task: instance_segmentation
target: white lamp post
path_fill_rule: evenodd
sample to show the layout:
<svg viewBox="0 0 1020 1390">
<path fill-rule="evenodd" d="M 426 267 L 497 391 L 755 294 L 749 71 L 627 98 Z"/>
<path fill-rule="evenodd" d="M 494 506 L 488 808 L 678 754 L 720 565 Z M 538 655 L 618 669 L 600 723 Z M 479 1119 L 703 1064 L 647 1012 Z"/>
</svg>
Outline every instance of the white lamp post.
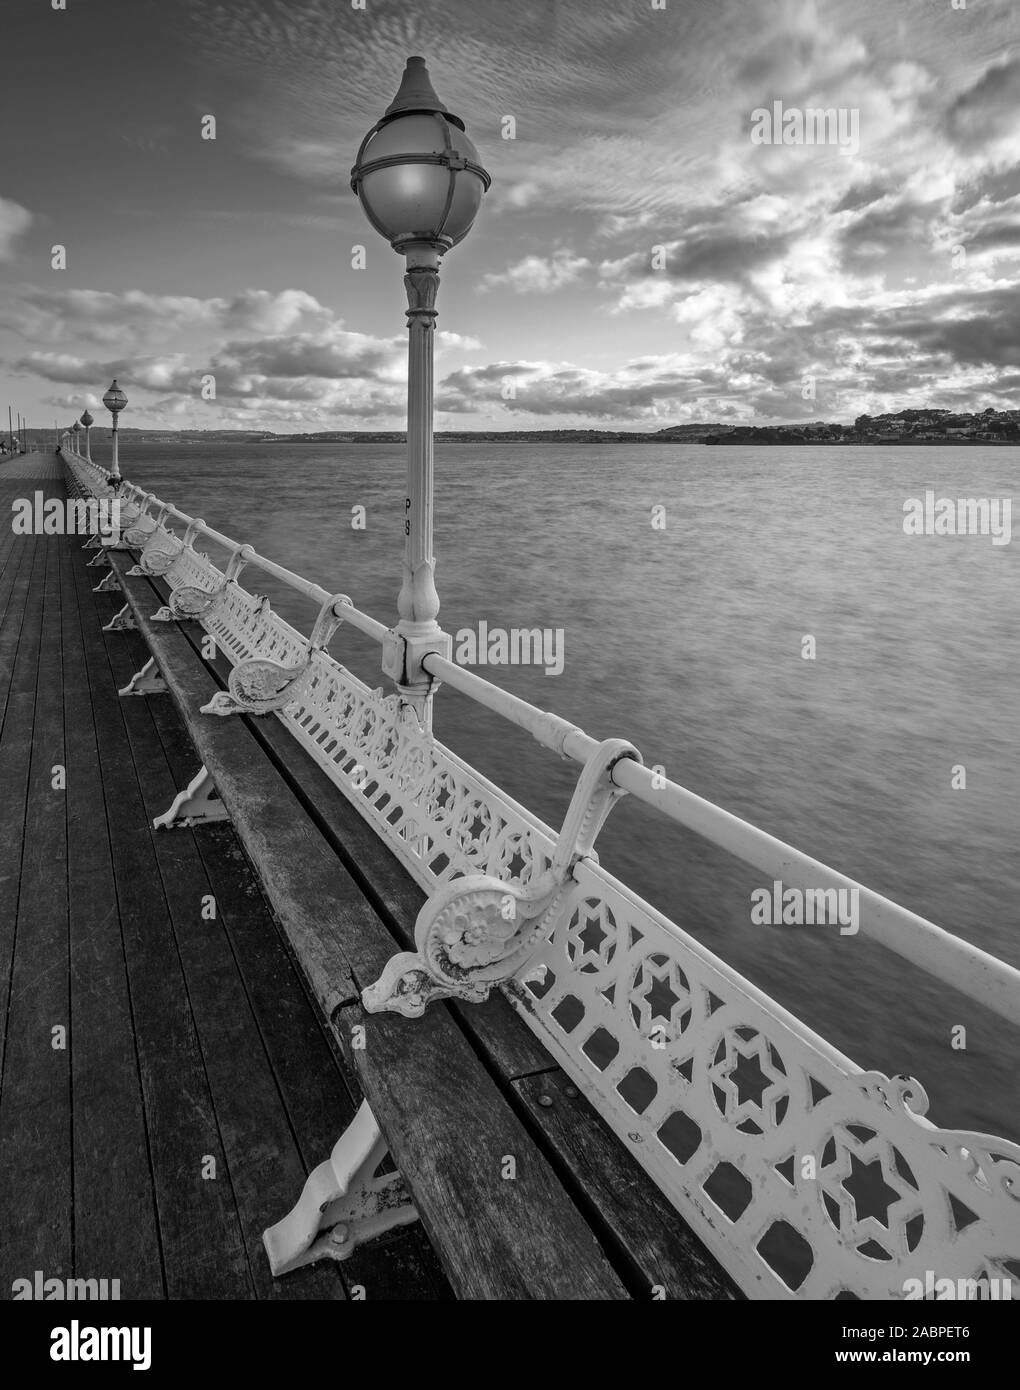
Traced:
<svg viewBox="0 0 1020 1390">
<path fill-rule="evenodd" d="M 122 480 L 120 475 L 118 453 L 118 420 L 119 414 L 127 404 L 127 396 L 114 379 L 110 387 L 103 397 L 103 403 L 112 414 L 112 464 L 110 472 L 110 485 L 115 493 L 119 488 Z"/>
<path fill-rule="evenodd" d="M 351 171 L 351 183 L 372 226 L 405 258 L 409 333 L 407 438 L 408 477 L 404 527 L 405 543 L 402 584 L 398 599 L 399 620 L 383 649 L 383 668 L 425 724 L 430 721 L 433 680 L 421 665 L 423 656 L 435 651 L 448 658 L 452 642 L 436 622 L 440 604 L 434 581 L 433 530 L 433 360 L 438 270 L 443 254 L 467 236 L 491 181 L 464 129 L 463 122 L 444 107 L 433 90 L 423 57 L 410 57 L 397 94 L 383 116 L 364 138 Z"/>
<path fill-rule="evenodd" d="M 94 420 L 87 408 L 80 418 L 80 422 L 85 432 L 85 455 L 86 459 L 90 464 L 92 461 L 90 447 L 90 431 Z"/>
<path fill-rule="evenodd" d="M 76 454 L 80 456 L 79 439 L 79 435 L 82 427 L 76 419 L 71 428 L 73 440 L 73 449 Z"/>
</svg>

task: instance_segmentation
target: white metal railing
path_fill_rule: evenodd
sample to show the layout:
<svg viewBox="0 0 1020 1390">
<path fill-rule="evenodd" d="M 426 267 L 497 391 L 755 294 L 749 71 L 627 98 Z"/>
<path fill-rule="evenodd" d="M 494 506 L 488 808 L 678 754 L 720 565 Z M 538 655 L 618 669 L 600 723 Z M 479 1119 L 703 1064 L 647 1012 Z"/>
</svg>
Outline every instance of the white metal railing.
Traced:
<svg viewBox="0 0 1020 1390">
<path fill-rule="evenodd" d="M 861 930 L 1014 1024 L 1020 1023 L 1020 972 L 652 771 L 621 740 L 602 745 L 569 722 L 531 705 L 438 655 L 424 657 L 427 671 L 585 768 L 563 832 L 554 831 L 433 737 L 400 697 L 371 689 L 328 654 L 320 638 L 344 620 L 382 645 L 390 629 L 354 606 L 149 494 L 128 484 L 120 492 L 135 516 L 125 535 L 140 548 L 143 571 L 162 574 L 173 590 L 167 617 L 196 617 L 232 662 L 230 693 L 216 697 L 209 712 L 273 712 L 375 829 L 431 898 L 415 931 L 420 953 L 401 955 L 366 995 L 366 1003 L 415 1015 L 432 996 L 481 997 L 497 981 L 520 1014 L 749 1297 L 903 1298 L 906 1279 L 1007 1279 L 1013 1297 L 1020 1298 L 1020 1146 L 1004 1139 L 938 1128 L 925 1118 L 928 1100 L 918 1081 L 862 1069 L 599 866 L 590 848 L 615 795 L 627 792 L 786 885 L 859 890 Z M 311 640 L 236 582 L 245 564 L 271 575 L 321 608 Z M 72 455 L 69 469 L 84 492 L 107 495 L 106 471 Z M 232 559 L 222 571 L 194 548 L 199 536 L 229 549 Z"/>
</svg>

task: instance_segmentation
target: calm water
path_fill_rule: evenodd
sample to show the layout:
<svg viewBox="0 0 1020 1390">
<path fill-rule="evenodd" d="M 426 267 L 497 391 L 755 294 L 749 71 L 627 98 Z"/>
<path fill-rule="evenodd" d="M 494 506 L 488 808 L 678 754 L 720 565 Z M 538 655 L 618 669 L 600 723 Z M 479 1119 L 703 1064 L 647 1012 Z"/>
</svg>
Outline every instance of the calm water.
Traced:
<svg viewBox="0 0 1020 1390">
<path fill-rule="evenodd" d="M 523 666 L 481 672 L 601 737 L 625 735 L 675 780 L 1020 967 L 1020 761 L 1017 757 L 1020 541 L 996 547 L 988 537 L 908 538 L 902 533 L 903 501 L 934 487 L 937 496 L 1014 497 L 1020 454 L 997 448 L 739 448 L 440 444 L 437 451 L 436 524 L 437 581 L 446 631 L 474 625 L 564 628 L 566 665 L 557 678 Z M 615 810 L 598 843 L 602 863 L 864 1066 L 913 1074 L 928 1088 L 935 1122 L 1020 1137 L 1019 1036 L 989 1014 L 881 948 L 830 927 L 754 927 L 748 897 L 764 878 L 630 799 Z M 124 474 L 390 623 L 399 584 L 405 468 L 402 448 L 386 446 L 194 446 L 127 446 Z M 437 698 L 437 735 L 554 826 L 560 823 L 578 770 L 447 688 Z M 381 683 L 377 647 L 343 629 L 332 651 L 372 684 Z M 310 606 L 250 570 L 247 580 L 306 632 L 315 614 Z M 967 1026 L 968 1051 L 951 1050 L 950 1030 Z M 349 527 L 355 505 L 367 507 L 367 530 Z M 815 662 L 800 657 L 804 634 L 817 638 Z M 667 530 L 652 530 L 651 508 L 665 506 Z M 950 788 L 955 764 L 966 767 L 966 791 Z"/>
</svg>

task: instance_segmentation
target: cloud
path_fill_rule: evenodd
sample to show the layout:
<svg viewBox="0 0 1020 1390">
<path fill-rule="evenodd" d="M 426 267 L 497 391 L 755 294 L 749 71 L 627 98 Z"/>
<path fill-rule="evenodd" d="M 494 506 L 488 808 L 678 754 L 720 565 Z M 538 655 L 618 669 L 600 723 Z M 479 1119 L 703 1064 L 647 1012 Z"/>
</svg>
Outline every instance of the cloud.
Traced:
<svg viewBox="0 0 1020 1390">
<path fill-rule="evenodd" d="M 314 377 L 332 380 L 343 378 L 375 378 L 382 374 L 392 374 L 406 351 L 404 339 L 378 340 L 361 334 L 349 333 L 335 326 L 326 336 L 279 336 L 253 340 L 228 342 L 213 362 L 225 364 L 233 370 L 257 375 L 287 378 Z"/>
<path fill-rule="evenodd" d="M 246 288 L 229 297 L 200 298 L 195 296 L 155 294 L 135 288 L 117 292 L 26 286 L 16 293 L 0 315 L 2 324 L 35 341 L 64 342 L 72 336 L 81 341 L 121 347 L 124 353 L 183 334 L 203 335 L 211 340 L 242 332 L 274 334 L 326 328 L 334 322 L 334 313 L 302 289 L 287 289 L 276 292 Z"/>
<path fill-rule="evenodd" d="M 33 222 L 32 214 L 21 205 L 11 200 L 0 197 L 0 260 L 10 260 L 14 253 L 14 242 L 27 231 Z"/>
<path fill-rule="evenodd" d="M 697 369 L 672 354 L 635 359 L 614 372 L 602 372 L 572 364 L 536 361 L 494 363 L 481 368 L 464 367 L 448 374 L 439 385 L 438 402 L 443 412 L 465 414 L 496 409 L 508 416 L 522 415 L 528 417 L 562 416 L 604 421 L 614 419 L 645 423 L 681 417 L 694 419 L 696 410 L 703 408 L 714 390 L 725 386 L 723 375 L 710 369 Z M 505 428 L 519 428 L 519 422 L 509 418 L 502 422 Z"/>
<path fill-rule="evenodd" d="M 951 140 L 965 151 L 979 149 L 1004 141 L 1011 141 L 1014 155 L 1016 147 L 1015 141 L 1020 133 L 1020 55 L 991 65 L 973 85 L 956 97 L 946 111 L 945 126 Z"/>
<path fill-rule="evenodd" d="M 485 274 L 478 287 L 482 292 L 506 285 L 518 294 L 551 292 L 578 281 L 584 272 L 591 267 L 591 263 L 586 257 L 576 256 L 566 250 L 558 250 L 548 257 L 530 255 L 509 266 L 502 272 Z"/>
<path fill-rule="evenodd" d="M 1020 279 L 1020 64 L 1008 6 L 987 0 L 964 13 L 924 0 L 896 8 L 884 0 L 756 0 L 752 33 L 746 0 L 651 9 L 649 3 L 463 0 L 373 0 L 364 14 L 333 0 L 184 0 L 202 35 L 202 67 L 241 78 L 223 92 L 223 129 L 270 188 L 274 170 L 286 173 L 286 209 L 266 217 L 361 219 L 345 177 L 360 140 L 393 94 L 407 54 L 424 52 L 438 93 L 464 118 L 494 179 L 478 234 L 460 250 L 449 304 L 461 333 L 438 332 L 440 406 L 474 424 L 708 418 L 845 418 L 886 404 L 950 402 L 1016 390 L 1016 287 Z M 358 332 L 359 312 L 382 283 L 378 263 L 344 290 L 343 315 L 304 289 L 225 288 L 213 298 L 196 269 L 201 295 L 31 287 L 7 294 L 0 319 L 35 350 L 16 349 L 18 368 L 74 388 L 118 370 L 141 410 L 207 410 L 251 423 L 400 423 L 407 340 Z M 752 146 L 749 113 L 776 98 L 788 106 L 849 108 L 860 113 L 861 149 L 850 158 L 832 147 Z M 206 211 L 201 230 L 242 239 L 247 206 Z M 196 384 L 206 372 L 216 375 L 217 402 L 200 404 Z M 555 315 L 537 313 L 529 296 L 562 292 Z M 818 400 L 805 403 L 800 384 L 807 373 L 818 379 Z M 514 116 L 516 139 L 505 138 L 504 116 Z"/>
</svg>

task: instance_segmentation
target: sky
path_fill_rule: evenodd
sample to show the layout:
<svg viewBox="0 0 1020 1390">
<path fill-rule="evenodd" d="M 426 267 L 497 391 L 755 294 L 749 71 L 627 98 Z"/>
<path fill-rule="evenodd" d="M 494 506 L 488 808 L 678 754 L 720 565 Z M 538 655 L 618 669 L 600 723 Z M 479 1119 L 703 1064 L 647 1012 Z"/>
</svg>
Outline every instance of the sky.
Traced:
<svg viewBox="0 0 1020 1390">
<path fill-rule="evenodd" d="M 407 56 L 424 55 L 439 98 L 463 120 L 493 181 L 471 234 L 445 257 L 437 306 L 436 429 L 593 428 L 652 430 L 679 423 L 841 420 L 903 407 L 1017 408 L 1020 394 L 1020 6 L 1010 0 L 256 0 L 3 0 L 0 108 L 0 378 L 30 423 L 69 423 L 117 377 L 130 398 L 123 426 L 304 431 L 404 427 L 407 334 L 401 260 L 367 222 L 348 181 L 359 142 L 395 94 Z M 845 116 L 843 143 L 768 143 L 759 111 L 830 109 Z M 216 116 L 216 140 L 201 138 L 205 116 Z M 215 377 L 216 399 L 201 398 L 205 375 Z"/>
</svg>

